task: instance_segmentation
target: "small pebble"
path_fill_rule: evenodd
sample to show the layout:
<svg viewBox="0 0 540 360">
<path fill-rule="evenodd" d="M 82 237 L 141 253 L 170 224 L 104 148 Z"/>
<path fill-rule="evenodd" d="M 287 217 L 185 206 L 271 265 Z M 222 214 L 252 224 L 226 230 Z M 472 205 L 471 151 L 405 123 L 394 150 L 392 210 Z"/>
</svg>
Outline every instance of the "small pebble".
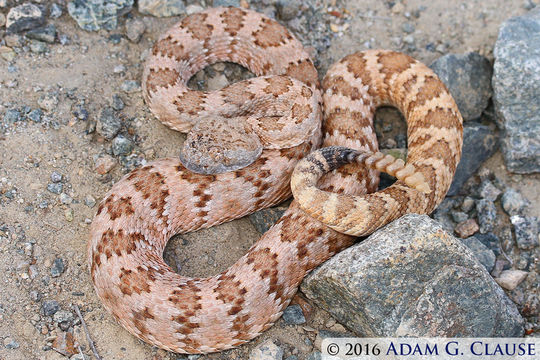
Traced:
<svg viewBox="0 0 540 360">
<path fill-rule="evenodd" d="M 43 315 L 48 316 L 53 316 L 60 308 L 60 307 L 59 303 L 55 300 L 45 300 L 42 305 L 41 307 L 41 311 Z"/>
<path fill-rule="evenodd" d="M 253 349 L 250 354 L 249 359 L 252 360 L 281 360 L 283 357 L 283 351 L 280 347 L 270 340 L 267 340 Z"/>
<path fill-rule="evenodd" d="M 58 4 L 54 3 L 53 3 L 50 8 L 50 10 L 49 14 L 51 18 L 59 18 L 62 14 L 63 13 L 62 9 Z"/>
<path fill-rule="evenodd" d="M 501 192 L 492 182 L 488 180 L 484 180 L 481 184 L 479 190 L 479 194 L 481 198 L 486 199 L 493 202 L 497 200 L 497 199 L 501 193 Z"/>
<path fill-rule="evenodd" d="M 408 34 L 412 33 L 416 30 L 415 29 L 414 25 L 408 22 L 404 22 L 406 23 L 403 23 L 402 28 L 403 31 Z"/>
<path fill-rule="evenodd" d="M 123 155 L 127 155 L 131 152 L 133 148 L 133 144 L 132 141 L 127 138 L 123 135 L 120 134 L 113 139 L 112 146 L 112 151 L 115 156 Z"/>
<path fill-rule="evenodd" d="M 3 344 L 6 349 L 16 349 L 20 347 L 19 343 L 13 339 L 9 337 L 7 337 L 3 339 Z"/>
<path fill-rule="evenodd" d="M 53 264 L 50 271 L 52 277 L 58 277 L 65 271 L 65 267 L 64 262 L 62 258 L 56 258 L 53 262 Z"/>
<path fill-rule="evenodd" d="M 282 317 L 284 321 L 288 324 L 293 325 L 297 325 L 304 324 L 306 321 L 302 309 L 299 305 L 295 304 L 287 307 L 284 311 Z"/>
<path fill-rule="evenodd" d="M 236 7 L 240 7 L 240 0 L 213 0 L 213 7 L 230 7 L 228 6 Z"/>
<path fill-rule="evenodd" d="M 11 48 L 7 46 L 0 46 L 0 56 L 4 59 L 9 62 L 13 61 L 16 56 L 16 55 L 15 51 Z"/>
<path fill-rule="evenodd" d="M 58 104 L 59 100 L 58 99 L 58 95 L 57 95 L 53 93 L 47 93 L 49 94 L 42 95 L 38 100 L 38 104 L 40 108 L 48 112 L 50 112 L 54 110 Z"/>
<path fill-rule="evenodd" d="M 474 236 L 465 239 L 461 239 L 462 243 L 466 245 L 472 252 L 479 261 L 486 269 L 489 273 L 494 268 L 496 257 L 493 251 L 486 246 Z"/>
<path fill-rule="evenodd" d="M 493 202 L 486 199 L 482 199 L 476 202 L 476 209 L 477 211 L 479 228 L 481 233 L 485 233 L 493 230 L 497 221 L 497 217 L 496 208 Z"/>
<path fill-rule="evenodd" d="M 113 69 L 113 73 L 118 74 L 124 73 L 126 71 L 126 67 L 122 64 L 118 64 L 120 65 L 116 65 Z"/>
<path fill-rule="evenodd" d="M 460 211 L 451 211 L 450 213 L 454 222 L 458 223 L 462 223 L 469 219 L 467 213 Z"/>
<path fill-rule="evenodd" d="M 524 281 L 528 274 L 529 273 L 521 270 L 505 270 L 500 273 L 499 277 L 495 278 L 495 281 L 502 287 L 507 290 L 513 291 L 520 283 Z"/>
<path fill-rule="evenodd" d="M 62 181 L 63 176 L 59 173 L 57 171 L 53 171 L 51 174 L 50 178 L 53 183 L 58 183 Z"/>
<path fill-rule="evenodd" d="M 196 4 L 191 4 L 186 7 L 186 14 L 189 15 L 200 12 L 204 10 L 204 8 Z"/>
<path fill-rule="evenodd" d="M 124 109 L 125 105 L 122 99 L 118 94 L 114 94 L 112 98 L 112 103 L 111 105 L 113 109 L 119 111 Z"/>
<path fill-rule="evenodd" d="M 139 42 L 142 36 L 146 29 L 146 26 L 144 22 L 138 18 L 127 19 L 125 27 L 126 27 L 126 35 L 129 40 L 135 43 Z"/>
<path fill-rule="evenodd" d="M 40 109 L 35 109 L 33 110 L 27 114 L 27 118 L 31 120 L 36 123 L 37 123 L 41 122 L 43 114 L 43 111 Z"/>
<path fill-rule="evenodd" d="M 534 248 L 539 245 L 539 219 L 536 217 L 531 217 L 525 216 L 515 215 L 510 217 L 510 220 L 513 226 L 517 245 L 520 249 L 526 250 L 530 250 Z"/>
<path fill-rule="evenodd" d="M 95 166 L 94 168 L 98 174 L 103 175 L 107 173 L 111 170 L 113 169 L 116 164 L 116 162 L 114 158 L 109 155 L 103 155 L 105 156 L 98 157 L 95 162 Z"/>
<path fill-rule="evenodd" d="M 40 54 L 46 53 L 48 50 L 47 44 L 45 42 L 34 40 L 33 39 L 30 43 L 30 49 L 33 53 Z"/>
<path fill-rule="evenodd" d="M 127 93 L 132 93 L 137 92 L 141 90 L 141 87 L 139 82 L 135 80 L 125 80 L 121 85 L 122 92 L 123 91 Z"/>
<path fill-rule="evenodd" d="M 56 27 L 52 24 L 31 30 L 26 33 L 26 37 L 32 39 L 51 44 L 55 42 L 57 33 Z"/>
<path fill-rule="evenodd" d="M 504 210 L 507 214 L 511 216 L 520 214 L 523 210 L 528 204 L 528 202 L 519 192 L 512 188 L 508 188 L 504 193 L 501 199 L 501 204 Z"/>
<path fill-rule="evenodd" d="M 74 214 L 73 209 L 66 209 L 64 212 L 65 219 L 69 222 L 72 222 L 74 218 Z"/>
<path fill-rule="evenodd" d="M 208 91 L 211 91 L 218 90 L 228 85 L 229 82 L 226 76 L 222 74 L 217 74 L 216 76 L 209 78 L 207 82 L 208 86 Z"/>
<path fill-rule="evenodd" d="M 63 184 L 61 183 L 49 183 L 47 186 L 47 190 L 52 193 L 59 195 L 61 193 L 62 193 L 63 188 Z"/>
<path fill-rule="evenodd" d="M 455 232 L 460 238 L 464 239 L 469 237 L 475 234 L 479 229 L 479 227 L 477 223 L 474 219 L 469 219 L 465 221 L 458 224 L 455 228 Z"/>
<path fill-rule="evenodd" d="M 14 123 L 19 121 L 22 119 L 20 111 L 14 109 L 10 109 L 5 112 L 3 120 L 6 123 Z"/>
<path fill-rule="evenodd" d="M 2 13 L 0 13 L 0 27 L 3 27 L 4 26 L 6 22 L 6 18 L 4 14 Z"/>
<path fill-rule="evenodd" d="M 465 197 L 461 205 L 461 209 L 465 212 L 467 213 L 471 211 L 474 207 L 475 206 L 475 202 L 474 199 L 468 196 L 466 197 Z"/>
<path fill-rule="evenodd" d="M 65 193 L 61 193 L 60 196 L 60 200 L 62 204 L 68 205 L 72 203 L 73 201 L 73 200 L 70 196 Z"/>
<path fill-rule="evenodd" d="M 98 121 L 97 132 L 104 137 L 109 140 L 114 138 L 116 134 L 121 130 L 122 124 L 121 120 L 116 115 L 112 107 L 104 107 L 101 112 Z"/>
<path fill-rule="evenodd" d="M 85 205 L 91 208 L 96 205 L 96 200 L 93 196 L 88 194 L 86 196 L 84 201 Z"/>
</svg>

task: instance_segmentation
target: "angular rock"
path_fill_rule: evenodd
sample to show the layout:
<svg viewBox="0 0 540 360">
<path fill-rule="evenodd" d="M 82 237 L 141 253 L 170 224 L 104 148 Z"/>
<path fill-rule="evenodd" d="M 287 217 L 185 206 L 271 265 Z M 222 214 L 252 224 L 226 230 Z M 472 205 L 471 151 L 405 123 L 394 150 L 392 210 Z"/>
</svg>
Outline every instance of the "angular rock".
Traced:
<svg viewBox="0 0 540 360">
<path fill-rule="evenodd" d="M 465 239 L 461 239 L 462 243 L 466 245 L 471 251 L 475 256 L 478 261 L 485 267 L 488 272 L 491 272 L 495 264 L 496 257 L 493 251 L 490 249 L 474 236 Z"/>
<path fill-rule="evenodd" d="M 123 155 L 127 155 L 131 152 L 133 148 L 133 144 L 132 141 L 127 138 L 123 135 L 120 134 L 113 139 L 112 146 L 112 151 L 115 156 Z"/>
<path fill-rule="evenodd" d="M 141 13 L 150 15 L 158 17 L 167 17 L 180 15 L 185 13 L 186 9 L 185 5 L 183 0 L 138 0 L 138 9 Z"/>
<path fill-rule="evenodd" d="M 41 307 L 41 311 L 43 315 L 48 316 L 53 316 L 60 308 L 60 306 L 58 302 L 54 300 L 45 300 L 42 305 Z"/>
<path fill-rule="evenodd" d="M 305 324 L 306 320 L 301 307 L 299 305 L 295 304 L 287 307 L 284 311 L 282 316 L 283 320 L 288 324 L 295 325 Z"/>
<path fill-rule="evenodd" d="M 104 137 L 109 140 L 115 137 L 116 134 L 120 131 L 122 124 L 121 120 L 117 117 L 112 108 L 106 107 L 101 110 L 97 128 L 97 132 Z"/>
<path fill-rule="evenodd" d="M 463 135 L 464 133 L 462 155 L 461 160 L 457 167 L 452 183 L 447 195 L 452 196 L 457 195 L 460 189 L 463 185 L 479 168 L 483 162 L 487 160 L 490 156 L 494 154 L 498 146 L 498 135 L 487 126 L 474 123 L 470 123 L 464 126 Z"/>
<path fill-rule="evenodd" d="M 502 150 L 507 168 L 512 172 L 521 173 L 540 172 L 540 95 L 540 40 L 540 6 L 521 16 L 511 18 L 503 23 L 500 28 L 494 51 L 495 62 L 492 82 L 494 90 L 494 104 L 498 115 L 499 125 L 504 131 L 501 141 Z"/>
<path fill-rule="evenodd" d="M 130 41 L 137 43 L 141 38 L 143 34 L 146 29 L 146 27 L 145 23 L 141 20 L 137 18 L 133 19 L 130 19 L 126 21 L 126 35 Z"/>
<path fill-rule="evenodd" d="M 488 102 L 492 95 L 491 79 L 492 75 L 492 66 L 487 58 L 477 53 L 470 52 L 465 54 L 450 54 L 442 56 L 433 62 L 430 66 L 448 88 L 456 102 L 464 120 L 472 120 L 480 117 L 484 109 L 488 106 Z"/>
<path fill-rule="evenodd" d="M 283 356 L 283 350 L 269 339 L 252 350 L 249 357 L 250 360 L 282 360 Z"/>
<path fill-rule="evenodd" d="M 371 337 L 382 336 L 442 336 L 446 337 L 505 336 L 521 336 L 523 332 L 523 321 L 515 305 L 495 282 L 466 246 L 445 232 L 439 224 L 426 216 L 412 214 L 403 217 L 379 230 L 362 242 L 338 254 L 318 268 L 303 281 L 302 291 L 324 309 L 328 311 L 340 322 L 356 333 Z"/>
<path fill-rule="evenodd" d="M 484 180 L 480 185 L 479 190 L 479 194 L 481 198 L 486 199 L 490 201 L 496 201 L 500 194 L 501 194 L 501 190 L 500 190 L 489 180 Z"/>
<path fill-rule="evenodd" d="M 503 194 L 501 198 L 501 203 L 502 207 L 506 213 L 510 216 L 520 214 L 523 210 L 529 203 L 528 200 L 523 197 L 519 192 L 512 188 L 508 188 Z"/>
<path fill-rule="evenodd" d="M 469 219 L 467 220 L 459 223 L 455 228 L 455 232 L 460 238 L 464 239 L 469 237 L 475 234 L 479 229 L 479 227 L 477 223 L 474 219 Z"/>
<path fill-rule="evenodd" d="M 96 31 L 100 29 L 112 30 L 117 28 L 118 22 L 118 18 L 123 15 L 128 13 L 132 8 L 134 0 L 93 0 L 89 1 L 85 0 L 75 0 L 68 3 L 68 13 L 78 24 L 83 29 L 89 31 Z"/>
<path fill-rule="evenodd" d="M 38 6 L 34 4 L 30 3 L 25 3 L 11 8 L 9 12 L 6 19 L 6 28 L 8 32 L 15 33 L 35 28 L 40 26 L 45 23 L 45 17 L 42 9 Z"/>
<path fill-rule="evenodd" d="M 57 31 L 56 27 L 52 24 L 49 24 L 49 25 L 31 30 L 26 33 L 26 37 L 30 38 L 31 39 L 37 40 L 51 44 L 55 42 Z"/>
<path fill-rule="evenodd" d="M 523 271 L 519 270 L 515 270 L 511 269 L 512 270 L 505 270 L 501 272 L 500 276 L 494 280 L 502 287 L 506 289 L 511 291 L 515 289 L 520 283 L 524 281 L 528 274 L 528 272 Z"/>
<path fill-rule="evenodd" d="M 517 245 L 520 249 L 529 250 L 535 248 L 539 243 L 539 221 L 537 217 L 533 217 L 514 215 L 510 219 L 513 226 Z"/>
<path fill-rule="evenodd" d="M 486 199 L 482 199 L 477 201 L 476 206 L 480 231 L 483 234 L 491 231 L 494 229 L 497 219 L 497 215 L 496 208 L 493 202 Z"/>
<path fill-rule="evenodd" d="M 501 252 L 500 239 L 494 234 L 490 232 L 489 232 L 485 234 L 475 234 L 474 237 L 488 248 L 493 251 L 496 257 L 497 256 L 501 254 Z"/>
</svg>

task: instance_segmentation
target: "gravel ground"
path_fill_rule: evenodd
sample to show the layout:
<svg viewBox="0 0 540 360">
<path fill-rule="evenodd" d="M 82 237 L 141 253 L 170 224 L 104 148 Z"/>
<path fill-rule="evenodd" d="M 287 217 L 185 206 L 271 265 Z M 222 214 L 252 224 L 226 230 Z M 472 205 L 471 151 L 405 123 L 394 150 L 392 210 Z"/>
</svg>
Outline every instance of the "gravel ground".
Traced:
<svg viewBox="0 0 540 360">
<path fill-rule="evenodd" d="M 86 261 L 86 244 L 89 226 L 99 199 L 126 172 L 153 159 L 177 155 L 184 137 L 157 122 L 143 102 L 139 86 L 144 58 L 157 36 L 177 21 L 179 17 L 160 18 L 142 14 L 135 8 L 119 18 L 117 29 L 89 32 L 81 29 L 67 12 L 67 1 L 34 1 L 45 8 L 43 22 L 54 26 L 57 33 L 30 35 L 23 31 L 13 34 L 4 30 L 9 11 L 22 1 L 0 0 L 0 253 L 0 268 L 4 274 L 0 302 L 0 359 L 63 359 L 80 351 L 90 358 L 92 353 L 73 305 L 79 306 L 100 355 L 106 359 L 188 359 L 150 347 L 124 331 L 102 307 L 92 288 Z M 321 74 L 334 62 L 354 50 L 385 48 L 403 51 L 428 64 L 445 54 L 475 51 L 493 62 L 493 48 L 500 24 L 508 18 L 525 13 L 536 5 L 538 1 L 479 0 L 452 2 L 446 0 L 366 1 L 342 0 L 279 3 L 273 0 L 243 1 L 239 4 L 273 15 L 294 32 L 311 51 Z M 167 248 L 168 263 L 188 276 L 206 276 L 225 269 L 243 254 L 260 236 L 251 219 L 245 218 L 207 230 L 176 237 Z M 346 332 L 344 327 L 299 294 L 294 300 L 298 306 L 268 331 L 248 345 L 223 353 L 189 359 L 245 359 L 269 340 L 289 359 L 316 359 L 321 339 L 329 331 Z M 466 184 L 459 198 L 460 205 L 487 179 L 518 191 L 529 203 L 523 213 L 528 216 L 540 217 L 540 175 L 514 175 L 506 170 L 501 154 L 498 150 Z M 509 293 L 527 320 L 526 333 L 538 336 L 538 312 L 537 283 L 528 281 Z M 217 87 L 250 75 L 237 66 L 217 64 L 194 76 L 192 86 L 204 89 Z M 381 142 L 395 148 L 403 138 L 405 126 L 395 110 L 385 109 L 379 112 L 377 126 Z M 538 270 L 538 249 L 525 255 L 507 244 L 506 254 L 512 266 L 502 264 L 500 269 L 519 268 L 524 260 L 533 272 Z M 503 243 L 512 239 L 511 221 L 497 201 L 495 233 Z M 187 2 L 189 11 L 212 4 Z M 82 359 L 82 355 L 73 355 L 71 359 Z M 458 213 L 454 219 L 464 220 Z"/>
</svg>

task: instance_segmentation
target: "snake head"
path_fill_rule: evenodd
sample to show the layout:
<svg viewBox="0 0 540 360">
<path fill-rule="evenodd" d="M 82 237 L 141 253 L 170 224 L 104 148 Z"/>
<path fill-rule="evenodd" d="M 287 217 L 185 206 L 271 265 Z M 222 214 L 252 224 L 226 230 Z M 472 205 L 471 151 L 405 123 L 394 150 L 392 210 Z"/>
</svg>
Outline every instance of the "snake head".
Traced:
<svg viewBox="0 0 540 360">
<path fill-rule="evenodd" d="M 258 136 L 250 130 L 250 126 L 241 118 L 228 118 L 204 117 L 197 122 L 188 134 L 180 154 L 180 160 L 184 166 L 192 172 L 209 175 L 238 170 L 251 164 L 261 155 L 263 147 Z"/>
</svg>

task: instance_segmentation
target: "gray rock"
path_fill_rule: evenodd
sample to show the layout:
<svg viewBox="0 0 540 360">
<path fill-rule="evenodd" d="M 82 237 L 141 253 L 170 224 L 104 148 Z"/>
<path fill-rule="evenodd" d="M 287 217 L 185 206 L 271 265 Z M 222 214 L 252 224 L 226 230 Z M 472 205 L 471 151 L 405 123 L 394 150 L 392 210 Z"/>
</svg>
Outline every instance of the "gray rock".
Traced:
<svg viewBox="0 0 540 360">
<path fill-rule="evenodd" d="M 118 94 L 114 94 L 112 98 L 112 103 L 111 105 L 113 109 L 119 111 L 124 109 L 125 105 L 122 99 Z"/>
<path fill-rule="evenodd" d="M 141 90 L 141 86 L 139 82 L 135 80 L 125 80 L 121 85 L 122 92 L 123 91 L 127 93 L 132 93 L 137 92 Z"/>
<path fill-rule="evenodd" d="M 59 195 L 61 193 L 62 193 L 63 188 L 63 184 L 61 183 L 49 183 L 47 186 L 47 190 L 52 193 Z"/>
<path fill-rule="evenodd" d="M 93 0 L 89 1 L 85 0 L 74 0 L 68 3 L 68 12 L 72 18 L 76 21 L 81 28 L 88 31 L 96 31 L 100 29 L 112 30 L 117 28 L 119 17 L 131 11 L 134 0 Z"/>
<path fill-rule="evenodd" d="M 49 24 L 49 25 L 31 30 L 26 33 L 26 37 L 51 44 L 55 42 L 57 33 L 57 29 L 56 28 L 53 24 Z"/>
<path fill-rule="evenodd" d="M 150 15 L 158 17 L 167 17 L 180 15 L 185 13 L 186 9 L 185 5 L 183 0 L 138 0 L 138 9 L 141 13 Z"/>
<path fill-rule="evenodd" d="M 485 234 L 481 234 L 479 233 L 474 235 L 475 238 L 488 248 L 494 252 L 495 256 L 501 255 L 500 239 L 494 234 L 490 232 L 489 232 Z"/>
<path fill-rule="evenodd" d="M 433 62 L 430 66 L 444 83 L 445 83 L 456 102 L 464 120 L 470 120 L 479 118 L 484 110 L 488 106 L 488 102 L 492 94 L 491 80 L 492 74 L 492 68 L 488 59 L 478 53 L 471 52 L 464 54 L 450 54 L 442 56 Z"/>
<path fill-rule="evenodd" d="M 468 220 L 468 216 L 465 212 L 459 211 L 451 211 L 450 213 L 454 222 L 457 223 L 461 223 L 467 220 Z"/>
<path fill-rule="evenodd" d="M 53 277 L 59 277 L 65 270 L 65 266 L 64 262 L 62 258 L 56 258 L 53 262 L 53 264 L 50 270 L 52 278 Z"/>
<path fill-rule="evenodd" d="M 46 300 L 42 303 L 41 310 L 42 314 L 46 316 L 53 316 L 60 308 L 60 306 L 58 302 L 54 300 Z"/>
<path fill-rule="evenodd" d="M 322 353 L 318 351 L 316 351 L 312 353 L 305 359 L 308 360 L 322 360 Z"/>
<path fill-rule="evenodd" d="M 445 337 L 508 336 L 521 336 L 523 332 L 523 321 L 515 305 L 495 282 L 466 246 L 443 230 L 439 224 L 425 215 L 409 214 L 377 231 L 362 242 L 343 251 L 316 269 L 303 282 L 301 289 L 307 296 L 353 331 L 367 337 L 388 336 L 441 336 Z"/>
<path fill-rule="evenodd" d="M 43 12 L 41 8 L 34 4 L 28 2 L 14 7 L 9 10 L 6 20 L 6 27 L 7 31 L 12 33 L 16 33 L 35 28 L 40 26 L 45 23 L 45 17 Z"/>
<path fill-rule="evenodd" d="M 463 148 L 461 160 L 457 167 L 452 184 L 448 192 L 448 196 L 452 196 L 457 195 L 460 189 L 464 184 L 479 168 L 483 162 L 487 160 L 490 156 L 494 154 L 498 146 L 498 137 L 495 132 L 491 130 L 489 126 L 482 125 L 474 123 L 469 123 L 464 126 Z"/>
<path fill-rule="evenodd" d="M 115 156 L 123 155 L 127 155 L 131 152 L 133 148 L 133 144 L 132 141 L 127 138 L 123 135 L 120 134 L 113 139 L 112 146 L 112 151 Z"/>
<path fill-rule="evenodd" d="M 480 232 L 483 234 L 492 231 L 496 223 L 497 219 L 496 207 L 493 202 L 486 199 L 481 199 L 476 202 L 476 207 L 478 219 L 478 223 L 480 228 Z"/>
<path fill-rule="evenodd" d="M 38 104 L 40 108 L 48 112 L 52 112 L 55 109 L 59 102 L 58 96 L 59 95 L 54 92 L 50 92 L 41 96 L 38 100 Z"/>
<path fill-rule="evenodd" d="M 51 18 L 59 18 L 62 14 L 63 13 L 62 8 L 61 6 L 55 3 L 53 3 L 50 7 L 49 14 Z"/>
<path fill-rule="evenodd" d="M 529 203 L 519 192 L 512 188 L 508 188 L 504 193 L 501 199 L 501 203 L 502 207 L 506 213 L 510 216 L 520 214 L 523 210 Z"/>
<path fill-rule="evenodd" d="M 6 123 L 14 123 L 19 121 L 22 119 L 20 111 L 15 109 L 10 109 L 6 111 L 4 115 L 3 120 Z"/>
<path fill-rule="evenodd" d="M 284 321 L 288 324 L 293 325 L 298 325 L 303 324 L 307 321 L 306 320 L 301 307 L 299 305 L 295 304 L 287 307 L 284 311 L 282 317 Z"/>
<path fill-rule="evenodd" d="M 230 7 L 228 6 L 235 7 L 240 7 L 240 1 L 238 0 L 213 0 L 213 6 L 216 7 Z"/>
<path fill-rule="evenodd" d="M 495 280 L 500 286 L 510 291 L 514 290 L 519 284 L 525 280 L 529 273 L 524 271 L 511 269 L 502 271 L 500 275 Z"/>
<path fill-rule="evenodd" d="M 30 43 L 30 49 L 33 53 L 40 54 L 46 53 L 48 50 L 47 44 L 45 42 L 34 40 L 33 39 Z"/>
<path fill-rule="evenodd" d="M 249 358 L 251 360 L 282 360 L 283 356 L 283 350 L 278 346 L 270 340 L 268 340 L 254 348 L 251 352 Z"/>
<path fill-rule="evenodd" d="M 510 171 L 518 173 L 540 172 L 540 95 L 540 40 L 540 8 L 536 8 L 521 16 L 510 18 L 501 25 L 494 50 L 495 61 L 493 78 L 494 98 L 494 104 L 498 115 L 499 125 L 504 131 L 501 144 L 506 166 Z"/>
<path fill-rule="evenodd" d="M 280 205 L 276 207 L 260 210 L 250 215 L 249 214 L 249 219 L 252 224 L 259 233 L 264 233 L 280 219 L 286 209 Z"/>
<path fill-rule="evenodd" d="M 50 178 L 53 183 L 58 183 L 62 181 L 63 176 L 59 173 L 57 171 L 53 171 L 51 174 Z"/>
<path fill-rule="evenodd" d="M 16 349 L 20 347 L 19 343 L 15 340 L 9 337 L 7 337 L 3 339 L 3 344 L 6 349 Z"/>
<path fill-rule="evenodd" d="M 122 126 L 121 120 L 117 117 L 112 108 L 106 107 L 101 110 L 100 116 L 98 120 L 98 124 L 96 129 L 98 133 L 104 137 L 109 140 L 113 139 L 115 135 L 119 132 Z"/>
<path fill-rule="evenodd" d="M 137 18 L 133 18 L 135 19 L 128 19 L 126 22 L 126 35 L 129 40 L 136 43 L 140 40 L 142 36 L 146 29 L 146 27 L 145 23 L 141 20 Z"/>
<path fill-rule="evenodd" d="M 539 221 L 537 217 L 522 216 L 518 215 L 515 215 L 510 217 L 511 222 L 513 226 L 514 230 L 515 237 L 517 245 L 520 249 L 529 250 L 535 248 L 539 243 Z"/>
<path fill-rule="evenodd" d="M 475 256 L 478 261 L 485 267 L 488 272 L 491 272 L 495 264 L 496 257 L 493 251 L 485 245 L 474 236 L 464 239 L 460 239 L 462 243 L 464 243 L 471 251 Z"/>
<path fill-rule="evenodd" d="M 491 201 L 495 202 L 501 193 L 501 189 L 500 191 L 491 181 L 486 179 L 480 185 L 479 190 L 479 194 L 481 198 Z"/>
<path fill-rule="evenodd" d="M 88 194 L 85 198 L 84 201 L 85 205 L 91 208 L 96 205 L 96 200 L 92 195 Z"/>
<path fill-rule="evenodd" d="M 28 119 L 32 120 L 32 121 L 37 123 L 41 122 L 43 114 L 43 111 L 40 109 L 35 109 L 31 111 L 26 115 Z"/>
<path fill-rule="evenodd" d="M 288 21 L 298 16 L 300 12 L 302 5 L 302 1 L 298 0 L 280 0 L 276 3 L 276 7 L 280 18 L 285 21 Z"/>
<path fill-rule="evenodd" d="M 405 33 L 409 34 L 414 32 L 415 30 L 415 28 L 413 24 L 409 22 L 405 22 L 402 26 L 402 29 Z"/>
</svg>

